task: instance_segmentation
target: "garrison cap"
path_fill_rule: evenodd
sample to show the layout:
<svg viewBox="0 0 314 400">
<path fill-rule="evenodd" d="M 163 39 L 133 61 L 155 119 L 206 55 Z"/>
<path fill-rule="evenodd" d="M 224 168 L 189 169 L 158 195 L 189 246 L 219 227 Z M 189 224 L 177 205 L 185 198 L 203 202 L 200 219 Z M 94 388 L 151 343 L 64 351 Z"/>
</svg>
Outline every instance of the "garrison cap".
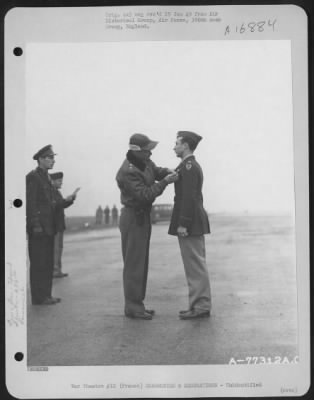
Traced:
<svg viewBox="0 0 314 400">
<path fill-rule="evenodd" d="M 180 131 L 177 133 L 177 137 L 179 137 L 191 140 L 195 145 L 195 148 L 198 144 L 202 139 L 203 138 L 199 135 L 193 132 L 189 131 Z"/>
<path fill-rule="evenodd" d="M 143 134 L 137 133 L 133 134 L 130 138 L 129 145 L 129 149 L 135 151 L 145 150 L 149 150 L 149 151 L 155 148 L 158 143 L 157 141 L 154 141 L 148 138 L 149 137 Z"/>
<path fill-rule="evenodd" d="M 34 160 L 38 160 L 40 157 L 44 157 L 56 155 L 56 153 L 54 153 L 52 149 L 52 145 L 47 145 L 38 151 L 33 157 Z"/>
<path fill-rule="evenodd" d="M 57 172 L 49 174 L 51 179 L 53 180 L 62 179 L 64 175 L 63 172 Z"/>
</svg>

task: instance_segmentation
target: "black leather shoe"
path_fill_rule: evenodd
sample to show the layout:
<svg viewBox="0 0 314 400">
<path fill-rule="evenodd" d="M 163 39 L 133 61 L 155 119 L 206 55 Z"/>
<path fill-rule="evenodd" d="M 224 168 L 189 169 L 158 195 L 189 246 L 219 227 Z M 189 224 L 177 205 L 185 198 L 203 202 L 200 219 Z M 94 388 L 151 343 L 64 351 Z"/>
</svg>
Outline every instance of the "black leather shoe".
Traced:
<svg viewBox="0 0 314 400">
<path fill-rule="evenodd" d="M 153 316 L 154 314 L 155 316 L 155 310 L 151 309 L 145 309 L 145 312 Z"/>
<path fill-rule="evenodd" d="M 41 301 L 33 301 L 32 304 L 35 305 L 52 305 L 56 304 L 56 301 L 55 301 L 50 298 L 47 298 Z"/>
<path fill-rule="evenodd" d="M 68 276 L 68 273 L 58 272 L 54 272 L 53 277 L 54 278 L 62 278 Z"/>
<path fill-rule="evenodd" d="M 135 319 L 152 320 L 152 315 L 146 312 L 135 312 L 131 313 L 129 312 L 125 312 L 125 315 L 129 318 Z"/>
<path fill-rule="evenodd" d="M 182 315 L 187 313 L 191 311 L 190 309 L 188 310 L 183 310 L 179 311 L 179 315 Z"/>
<path fill-rule="evenodd" d="M 208 310 L 192 310 L 188 312 L 183 314 L 180 314 L 180 319 L 185 320 L 196 319 L 201 318 L 205 318 L 210 316 L 210 311 Z"/>
<path fill-rule="evenodd" d="M 57 303 L 61 302 L 61 298 L 51 297 L 50 299 L 56 303 Z"/>
</svg>

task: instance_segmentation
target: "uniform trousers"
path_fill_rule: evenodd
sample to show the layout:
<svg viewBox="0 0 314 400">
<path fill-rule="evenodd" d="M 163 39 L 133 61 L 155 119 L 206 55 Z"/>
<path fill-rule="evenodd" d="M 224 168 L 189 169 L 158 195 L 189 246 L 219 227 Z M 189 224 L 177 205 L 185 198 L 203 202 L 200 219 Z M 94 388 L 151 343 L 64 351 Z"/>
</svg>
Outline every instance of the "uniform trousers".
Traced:
<svg viewBox="0 0 314 400">
<path fill-rule="evenodd" d="M 41 302 L 47 298 L 51 298 L 52 288 L 53 265 L 54 239 L 54 235 L 29 235 L 28 241 L 30 265 L 30 284 L 32 303 Z"/>
<path fill-rule="evenodd" d="M 61 232 L 57 232 L 55 236 L 54 243 L 54 272 L 60 273 L 61 271 L 62 273 L 62 263 L 63 243 L 64 233 L 63 231 Z"/>
<path fill-rule="evenodd" d="M 206 252 L 204 235 L 196 236 L 178 237 L 186 277 L 188 286 L 189 300 L 189 309 L 204 310 L 211 310 L 211 292 L 208 272 L 206 264 Z"/>
<path fill-rule="evenodd" d="M 149 248 L 151 233 L 150 211 L 146 211 L 138 217 L 135 210 L 131 208 L 123 208 L 120 217 L 119 226 L 121 234 L 122 254 L 124 263 L 123 274 L 123 283 L 125 303 L 125 312 L 132 313 L 145 311 L 144 302 L 147 282 L 149 253 Z"/>
</svg>

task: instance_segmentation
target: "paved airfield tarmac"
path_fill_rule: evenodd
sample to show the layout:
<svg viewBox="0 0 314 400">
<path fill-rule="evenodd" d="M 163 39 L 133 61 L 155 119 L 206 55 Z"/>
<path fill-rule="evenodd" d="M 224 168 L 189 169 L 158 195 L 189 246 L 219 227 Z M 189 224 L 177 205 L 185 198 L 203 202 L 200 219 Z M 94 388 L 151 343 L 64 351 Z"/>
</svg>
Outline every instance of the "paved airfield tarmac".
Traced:
<svg viewBox="0 0 314 400">
<path fill-rule="evenodd" d="M 53 295 L 62 298 L 62 302 L 53 306 L 33 306 L 28 302 L 28 365 L 34 366 L 75 365 L 152 365 L 209 364 L 281 362 L 293 362 L 298 355 L 297 342 L 297 299 L 294 242 L 292 220 L 288 217 L 218 216 L 210 216 L 212 234 L 206 236 L 207 262 L 211 281 L 213 308 L 210 319 L 183 321 L 178 318 L 178 311 L 187 308 L 187 288 L 177 239 L 167 234 L 168 224 L 153 225 L 146 303 L 146 307 L 155 309 L 156 315 L 152 321 L 132 320 L 123 315 L 122 265 L 119 230 L 115 228 L 88 231 L 66 235 L 63 259 L 64 271 L 69 273 L 68 277 L 54 280 Z"/>
</svg>

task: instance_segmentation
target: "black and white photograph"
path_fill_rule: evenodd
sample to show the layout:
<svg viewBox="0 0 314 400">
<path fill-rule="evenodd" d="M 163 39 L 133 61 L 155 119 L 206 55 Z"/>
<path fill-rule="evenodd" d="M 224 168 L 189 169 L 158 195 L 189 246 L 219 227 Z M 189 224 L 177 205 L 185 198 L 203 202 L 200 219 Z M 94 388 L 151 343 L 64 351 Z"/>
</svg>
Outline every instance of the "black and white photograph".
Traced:
<svg viewBox="0 0 314 400">
<path fill-rule="evenodd" d="M 237 6 L 109 7 L 78 9 L 16 9 L 7 14 L 6 73 L 6 167 L 9 179 L 6 183 L 6 231 L 11 239 L 6 256 L 7 290 L 6 319 L 9 340 L 9 388 L 14 395 L 53 397 L 183 397 L 297 395 L 305 393 L 309 384 L 309 291 L 305 283 L 309 280 L 308 231 L 307 141 L 306 16 L 298 6 Z M 61 383 L 53 392 L 44 391 L 62 376 Z M 13 376 L 17 373 L 24 375 L 17 387 Z M 296 30 L 287 30 L 290 17 Z"/>
</svg>

